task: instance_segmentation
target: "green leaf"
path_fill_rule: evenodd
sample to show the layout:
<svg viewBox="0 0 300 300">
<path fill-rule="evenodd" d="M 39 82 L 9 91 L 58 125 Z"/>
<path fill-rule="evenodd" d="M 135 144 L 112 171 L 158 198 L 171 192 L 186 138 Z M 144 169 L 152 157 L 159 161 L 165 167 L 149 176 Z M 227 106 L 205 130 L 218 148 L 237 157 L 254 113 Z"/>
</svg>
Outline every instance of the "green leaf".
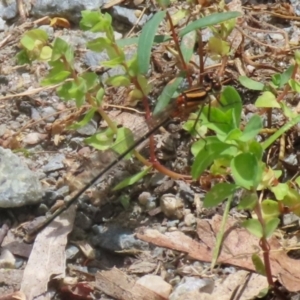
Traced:
<svg viewBox="0 0 300 300">
<path fill-rule="evenodd" d="M 258 202 L 258 197 L 256 192 L 247 192 L 247 190 L 246 189 L 241 199 L 239 204 L 238 205 L 238 209 L 242 209 L 247 210 L 245 209 L 253 210 Z"/>
<path fill-rule="evenodd" d="M 292 90 L 298 93 L 300 93 L 300 83 L 297 81 L 293 79 L 290 79 L 289 82 L 289 84 Z"/>
<path fill-rule="evenodd" d="M 240 138 L 241 141 L 245 141 L 246 142 L 252 139 L 256 138 L 260 131 L 263 127 L 262 120 L 260 116 L 258 115 L 253 115 L 246 125 L 243 132 L 242 136 Z"/>
<path fill-rule="evenodd" d="M 277 229 L 280 222 L 280 219 L 278 218 L 273 218 L 271 219 L 266 222 L 265 229 L 265 237 L 268 238 L 272 236 L 276 229 Z"/>
<path fill-rule="evenodd" d="M 214 160 L 218 158 L 222 153 L 223 152 L 231 147 L 231 145 L 227 144 L 224 143 L 214 139 L 210 139 L 208 138 L 205 140 L 207 141 L 207 145 L 201 150 L 199 152 L 196 157 L 191 170 L 192 175 L 193 179 L 197 179 L 204 171 L 204 170 L 212 164 Z"/>
<path fill-rule="evenodd" d="M 264 84 L 260 82 L 258 82 L 252 79 L 247 77 L 248 76 L 240 76 L 238 79 L 238 80 L 240 83 L 240 84 L 249 89 L 252 90 L 262 91 L 264 88 Z"/>
<path fill-rule="evenodd" d="M 175 78 L 170 82 L 166 85 L 162 93 L 158 98 L 157 103 L 155 107 L 154 112 L 153 114 L 156 115 L 163 111 L 165 107 L 167 107 L 172 97 L 185 77 L 184 73 L 182 72 L 181 72 L 178 77 Z"/>
<path fill-rule="evenodd" d="M 116 191 L 124 188 L 134 184 L 140 180 L 147 174 L 148 174 L 152 168 L 151 166 L 146 168 L 145 169 L 138 173 L 125 179 L 118 184 L 113 188 L 113 191 Z"/>
<path fill-rule="evenodd" d="M 117 87 L 123 86 L 128 87 L 131 83 L 129 77 L 125 75 L 117 75 L 110 77 L 106 80 L 106 84 L 109 85 L 111 85 Z"/>
<path fill-rule="evenodd" d="M 108 61 L 101 62 L 103 63 L 101 64 L 105 67 L 109 68 L 113 68 L 118 66 L 124 62 L 124 58 L 123 56 L 119 56 L 115 58 Z"/>
<path fill-rule="evenodd" d="M 228 54 L 230 50 L 230 46 L 228 42 L 223 40 L 218 37 L 213 36 L 209 39 L 208 46 L 208 50 L 213 54 L 218 55 L 222 57 Z"/>
<path fill-rule="evenodd" d="M 258 164 L 258 160 L 257 160 L 256 156 L 251 153 L 241 153 L 234 158 L 231 163 L 231 167 L 232 175 L 234 179 L 235 183 L 247 189 L 255 188 L 258 184 L 260 180 L 262 175 L 262 171 Z"/>
<path fill-rule="evenodd" d="M 242 106 L 242 101 L 240 96 L 236 89 L 230 86 L 226 86 L 228 87 L 225 87 L 221 94 L 220 101 L 222 105 L 222 109 L 225 111 L 229 111 L 232 110 L 233 125 L 238 128 L 240 123 L 241 118 Z"/>
<path fill-rule="evenodd" d="M 34 29 L 26 32 L 21 39 L 21 41 L 20 42 L 23 47 L 30 51 L 34 50 L 38 45 L 44 46 L 44 45 L 48 40 L 48 35 L 46 31 L 39 29 Z"/>
<path fill-rule="evenodd" d="M 81 12 L 82 16 L 82 18 L 80 22 L 80 28 L 85 31 L 88 30 L 92 32 L 105 32 L 109 39 L 113 38 L 112 35 L 112 28 L 111 24 L 112 22 L 112 18 L 108 13 L 102 14 L 100 12 L 94 11 L 90 11 L 86 10 Z"/>
<path fill-rule="evenodd" d="M 158 0 L 156 1 L 159 6 L 164 9 L 170 6 L 171 2 L 170 0 Z"/>
<path fill-rule="evenodd" d="M 27 64 L 31 64 L 31 61 L 28 55 L 27 51 L 23 50 L 21 50 L 16 56 L 18 64 L 20 65 Z"/>
<path fill-rule="evenodd" d="M 260 143 L 255 140 L 251 141 L 250 141 L 249 145 L 248 143 L 249 152 L 255 155 L 258 161 L 261 161 L 262 159 L 263 153 L 264 151 Z"/>
<path fill-rule="evenodd" d="M 275 95 L 269 91 L 265 91 L 261 96 L 259 96 L 255 103 L 256 108 L 257 107 L 266 108 L 280 108 L 280 105 L 276 99 Z"/>
<path fill-rule="evenodd" d="M 278 217 L 281 213 L 279 208 L 278 201 L 275 201 L 270 199 L 266 199 L 262 201 L 261 208 L 262 208 L 263 216 L 266 221 L 270 219 L 273 219 L 274 217 Z"/>
<path fill-rule="evenodd" d="M 119 154 L 123 154 L 128 148 L 134 144 L 134 138 L 133 134 L 130 129 L 123 127 L 117 129 L 117 134 L 116 139 L 114 143 L 111 147 L 113 150 Z M 132 151 L 123 158 L 125 159 L 129 159 L 131 156 Z"/>
<path fill-rule="evenodd" d="M 136 54 L 133 58 L 127 61 L 128 71 L 128 75 L 132 77 L 134 77 L 138 76 L 139 72 L 137 57 Z"/>
<path fill-rule="evenodd" d="M 91 90 L 96 87 L 99 83 L 99 79 L 96 73 L 92 72 L 86 72 L 82 74 L 79 77 L 85 80 L 86 88 L 87 86 L 87 91 Z"/>
<path fill-rule="evenodd" d="M 112 44 L 112 43 L 108 38 L 104 37 L 100 37 L 88 42 L 87 44 L 87 48 L 93 51 L 98 52 L 98 53 L 111 48 Z"/>
<path fill-rule="evenodd" d="M 66 79 L 70 76 L 71 72 L 67 71 L 62 71 L 58 72 L 54 71 L 50 71 L 49 75 L 44 79 L 42 80 L 40 84 L 43 86 L 51 85 L 63 82 Z"/>
<path fill-rule="evenodd" d="M 196 40 L 196 33 L 197 32 L 193 31 L 183 36 L 180 46 L 184 61 L 188 63 L 190 60 L 194 52 Z"/>
<path fill-rule="evenodd" d="M 199 115 L 197 112 L 195 113 L 190 114 L 189 119 L 183 124 L 182 128 L 188 132 L 190 133 L 190 135 L 202 138 L 206 136 L 208 130 L 206 126 L 201 123 L 203 122 L 195 121 L 199 119 Z M 196 143 L 201 141 L 201 139 L 196 142 L 192 145 L 195 145 L 194 147 L 196 147 L 195 143 L 196 145 Z M 198 150 L 196 150 L 196 153 L 198 153 Z M 193 154 L 194 153 L 192 149 L 191 148 Z"/>
<path fill-rule="evenodd" d="M 181 37 L 190 32 L 199 29 L 218 24 L 225 21 L 230 19 L 239 17 L 241 14 L 238 12 L 225 12 L 221 13 L 215 13 L 208 16 L 203 17 L 193 22 L 188 25 L 182 30 L 179 32 L 179 36 Z"/>
<path fill-rule="evenodd" d="M 143 75 L 139 74 L 137 77 L 137 78 L 139 85 L 140 86 L 143 93 L 143 95 L 148 95 L 152 88 L 152 85 L 148 83 L 148 79 Z"/>
<path fill-rule="evenodd" d="M 60 38 L 56 38 L 53 45 L 52 56 L 52 61 L 55 61 L 59 59 L 64 56 L 69 64 L 73 63 L 74 55 L 70 45 L 65 41 Z"/>
<path fill-rule="evenodd" d="M 281 74 L 280 75 L 279 86 L 277 87 L 282 88 L 283 88 L 285 84 L 287 84 L 292 75 L 294 71 L 295 66 L 293 65 L 292 65 L 288 67 L 286 71 L 285 71 Z"/>
<path fill-rule="evenodd" d="M 102 18 L 100 13 L 97 11 L 83 10 L 85 11 L 81 11 L 82 18 L 80 22 L 80 28 L 85 31 L 90 29 L 92 28 L 100 22 Z"/>
<path fill-rule="evenodd" d="M 260 257 L 259 258 L 258 254 L 254 253 L 252 256 L 252 261 L 255 267 L 256 272 L 261 275 L 266 276 L 266 273 L 264 264 Z"/>
<path fill-rule="evenodd" d="M 298 50 L 296 50 L 294 56 L 295 56 L 295 60 L 298 65 L 300 65 L 300 51 Z"/>
<path fill-rule="evenodd" d="M 225 183 L 219 183 L 214 186 L 211 189 L 206 195 L 203 203 L 205 208 L 209 208 L 217 206 L 219 204 L 234 193 L 238 187 L 237 185 Z"/>
<path fill-rule="evenodd" d="M 39 58 L 40 60 L 47 61 L 51 59 L 52 53 L 52 48 L 51 48 L 48 46 L 44 46 L 41 51 Z"/>
<path fill-rule="evenodd" d="M 274 194 L 276 199 L 280 201 L 284 199 L 284 197 L 288 194 L 289 188 L 289 187 L 287 183 L 279 183 L 275 186 L 271 187 L 271 190 Z"/>
<path fill-rule="evenodd" d="M 96 101 L 98 105 L 101 105 L 103 98 L 105 94 L 105 92 L 103 88 L 100 88 L 97 92 L 96 97 Z"/>
<path fill-rule="evenodd" d="M 80 121 L 73 124 L 69 126 L 69 129 L 74 130 L 76 130 L 84 126 L 90 122 L 90 121 L 93 117 L 95 113 L 98 110 L 95 108 L 91 108 L 91 109 L 87 111 L 87 112 L 84 116 L 84 118 Z"/>
<path fill-rule="evenodd" d="M 251 219 L 247 220 L 246 219 L 243 223 L 242 221 L 242 226 L 247 229 L 250 233 L 259 238 L 262 238 L 263 236 L 263 231 L 262 227 L 260 223 L 257 219 Z"/>
<path fill-rule="evenodd" d="M 92 136 L 85 139 L 84 142 L 89 145 L 98 150 L 102 151 L 106 150 L 110 148 L 114 140 L 114 131 L 110 128 L 108 128 Z"/>
<path fill-rule="evenodd" d="M 241 137 L 243 133 L 239 128 L 234 128 L 236 129 L 231 130 L 228 134 L 225 140 L 225 142 L 227 142 L 233 140 L 239 140 Z"/>
<path fill-rule="evenodd" d="M 125 210 L 129 209 L 130 205 L 130 199 L 129 195 L 121 195 L 120 199 L 119 199 L 121 204 Z"/>
<path fill-rule="evenodd" d="M 139 70 L 141 74 L 146 74 L 148 71 L 150 63 L 151 51 L 151 50 L 156 32 L 159 25 L 164 18 L 166 14 L 166 11 L 161 11 L 157 13 L 145 24 L 143 28 L 138 42 L 137 57 L 138 62 Z"/>
</svg>

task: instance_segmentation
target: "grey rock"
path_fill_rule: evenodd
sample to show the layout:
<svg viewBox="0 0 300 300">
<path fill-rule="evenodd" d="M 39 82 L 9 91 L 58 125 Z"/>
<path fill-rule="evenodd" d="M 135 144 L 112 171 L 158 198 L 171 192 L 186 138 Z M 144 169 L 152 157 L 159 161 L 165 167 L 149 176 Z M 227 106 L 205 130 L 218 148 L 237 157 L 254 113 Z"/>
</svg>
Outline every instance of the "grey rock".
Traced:
<svg viewBox="0 0 300 300">
<path fill-rule="evenodd" d="M 55 202 L 57 200 L 60 198 L 60 194 L 56 191 L 52 190 L 46 190 L 43 198 L 43 202 L 48 206 L 51 207 Z"/>
<path fill-rule="evenodd" d="M 63 159 L 64 161 L 65 157 L 63 154 L 58 154 L 56 155 L 50 159 L 50 161 L 45 166 L 44 165 L 43 172 L 47 173 L 62 169 L 63 167 L 64 169 Z"/>
<path fill-rule="evenodd" d="M 73 149 L 77 149 L 79 147 L 83 147 L 85 145 L 84 142 L 84 138 L 82 137 L 74 137 L 70 139 L 69 146 Z"/>
<path fill-rule="evenodd" d="M 37 215 L 40 216 L 44 216 L 49 210 L 49 208 L 43 203 L 41 204 L 40 204 L 37 210 Z"/>
<path fill-rule="evenodd" d="M 89 136 L 95 134 L 97 130 L 98 125 L 96 120 L 94 119 L 92 119 L 84 126 L 78 129 L 77 130 L 78 133 L 85 136 Z"/>
<path fill-rule="evenodd" d="M 58 198 L 63 198 L 69 194 L 70 193 L 70 189 L 68 185 L 65 185 L 63 186 L 56 191 L 58 196 Z"/>
<path fill-rule="evenodd" d="M 31 14 L 36 17 L 42 17 L 46 15 L 50 17 L 64 17 L 73 22 L 77 23 L 81 18 L 81 10 L 98 10 L 106 2 L 103 0 L 84 0 L 86 1 L 78 0 L 71 0 L 67 1 L 55 0 L 36 0 L 34 5 L 31 11 Z"/>
<path fill-rule="evenodd" d="M 11 150 L 4 149 L 0 147 L 0 207 L 6 208 L 13 207 L 18 207 L 31 204 L 39 203 L 42 199 L 43 193 L 42 187 L 35 173 L 30 170 L 22 161 L 18 156 L 11 152 Z"/>
<path fill-rule="evenodd" d="M 75 225 L 83 229 L 84 230 L 89 230 L 92 224 L 92 220 L 82 212 L 78 212 L 76 215 L 75 221 Z"/>
<path fill-rule="evenodd" d="M 1 124 L 0 127 L 0 137 L 2 137 L 5 133 L 7 129 L 6 125 L 5 124 Z"/>
<path fill-rule="evenodd" d="M 194 200 L 194 191 L 189 187 L 191 186 L 187 184 L 183 181 L 178 181 L 176 182 L 179 187 L 178 190 L 179 190 L 179 194 L 181 198 L 190 201 L 188 202 L 193 202 Z"/>
<path fill-rule="evenodd" d="M 101 226 L 94 225 L 92 228 L 94 235 L 91 240 L 94 246 L 103 248 L 110 251 L 117 251 L 129 249 L 133 249 L 148 250 L 148 244 L 140 240 L 136 239 L 133 232 L 129 229 L 123 228 L 119 225 L 115 224 L 106 224 L 106 226 Z"/>
<path fill-rule="evenodd" d="M 290 0 L 291 5 L 296 15 L 299 16 L 300 14 L 300 4 L 299 0 Z"/>
<path fill-rule="evenodd" d="M 145 206 L 146 209 L 152 209 L 156 207 L 156 197 L 152 196 L 149 192 L 143 192 L 139 195 L 138 199 L 139 203 L 144 206 Z"/>
<path fill-rule="evenodd" d="M 3 84 L 4 85 L 8 85 L 10 80 L 8 76 L 4 75 L 0 75 L 0 85 Z"/>
<path fill-rule="evenodd" d="M 43 25 L 39 27 L 39 29 L 44 30 L 48 35 L 49 39 L 52 39 L 54 35 L 54 28 L 48 25 Z"/>
<path fill-rule="evenodd" d="M 16 258 L 15 265 L 15 269 L 19 269 L 24 265 L 25 261 L 23 258 L 17 257 Z"/>
<path fill-rule="evenodd" d="M 41 114 L 44 119 L 47 123 L 51 123 L 55 121 L 56 117 L 56 115 L 53 115 L 57 112 L 56 111 L 53 107 L 49 106 L 45 106 L 47 107 L 43 107 L 42 111 L 41 109 Z M 48 118 L 46 117 L 49 116 Z"/>
<path fill-rule="evenodd" d="M 17 16 L 17 5 L 16 1 L 0 1 L 0 18 L 2 18 L 4 20 L 8 20 L 12 19 Z"/>
<path fill-rule="evenodd" d="M 205 293 L 212 293 L 214 287 L 214 283 L 213 280 L 209 279 L 204 279 L 192 277 L 185 277 L 176 287 L 173 291 L 171 295 L 169 297 L 170 300 L 175 300 L 190 292 L 195 291 L 199 291 Z"/>
<path fill-rule="evenodd" d="M 38 110 L 33 107 L 31 107 L 31 118 L 34 120 L 40 120 L 41 118 L 40 114 L 39 114 Z"/>
<path fill-rule="evenodd" d="M 1 17 L 0 19 L 0 32 L 3 31 L 5 31 L 6 24 L 5 19 L 4 21 Z"/>
<path fill-rule="evenodd" d="M 135 14 L 135 10 L 124 7 L 118 6 L 117 5 L 112 7 L 112 13 L 113 17 L 117 19 L 121 22 L 126 23 L 131 26 L 135 25 L 138 19 L 138 18 Z M 148 17 L 147 15 L 143 15 L 143 16 L 137 25 L 142 26 L 147 22 L 148 19 Z"/>
<path fill-rule="evenodd" d="M 87 51 L 84 56 L 84 61 L 87 66 L 92 68 L 99 67 L 101 62 L 106 61 L 110 60 L 109 59 L 108 55 L 104 52 L 99 53 L 91 51 Z"/>
<path fill-rule="evenodd" d="M 65 253 L 66 253 L 66 259 L 73 259 L 80 251 L 78 247 L 74 245 L 69 245 L 71 246 L 68 246 Z"/>
</svg>

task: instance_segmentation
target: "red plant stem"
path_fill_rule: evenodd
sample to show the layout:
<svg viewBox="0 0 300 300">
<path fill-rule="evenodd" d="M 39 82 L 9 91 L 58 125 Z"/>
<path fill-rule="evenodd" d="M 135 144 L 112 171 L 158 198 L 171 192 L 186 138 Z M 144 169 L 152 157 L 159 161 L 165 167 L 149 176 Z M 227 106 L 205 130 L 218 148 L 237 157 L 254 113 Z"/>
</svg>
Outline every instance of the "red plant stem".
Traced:
<svg viewBox="0 0 300 300">
<path fill-rule="evenodd" d="M 167 18 L 169 22 L 171 31 L 172 37 L 173 38 L 176 50 L 180 58 L 181 63 L 183 68 L 186 73 L 188 81 L 190 86 L 192 86 L 192 79 L 190 78 L 188 68 L 186 63 L 183 57 L 180 47 L 178 38 L 176 32 L 175 34 L 175 29 L 173 25 L 172 19 L 168 11 L 166 13 Z"/>
</svg>

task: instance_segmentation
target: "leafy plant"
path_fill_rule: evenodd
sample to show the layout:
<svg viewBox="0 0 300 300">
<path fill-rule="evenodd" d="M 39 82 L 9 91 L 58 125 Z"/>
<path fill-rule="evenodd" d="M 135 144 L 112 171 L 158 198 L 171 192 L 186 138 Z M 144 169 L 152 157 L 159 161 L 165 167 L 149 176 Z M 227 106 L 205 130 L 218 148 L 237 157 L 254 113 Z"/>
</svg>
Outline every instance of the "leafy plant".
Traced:
<svg viewBox="0 0 300 300">
<path fill-rule="evenodd" d="M 101 80 L 94 72 L 77 73 L 74 66 L 75 60 L 74 51 L 68 43 L 60 38 L 56 38 L 51 44 L 48 40 L 47 33 L 40 29 L 36 29 L 26 32 L 21 40 L 22 49 L 17 56 L 19 63 L 27 63 L 36 60 L 47 60 L 50 67 L 48 75 L 40 81 L 42 86 L 59 85 L 56 92 L 60 98 L 66 101 L 75 101 L 77 108 L 88 107 L 82 120 L 76 123 L 70 124 L 69 129 L 76 129 L 87 124 L 97 111 L 108 124 L 108 129 L 99 132 L 84 141 L 98 150 L 112 149 L 120 154 L 130 147 L 134 142 L 133 135 L 130 130 L 123 128 L 118 128 L 116 123 L 108 117 L 102 107 L 107 87 L 112 86 L 116 88 L 123 87 L 127 88 L 129 96 L 132 101 L 143 101 L 146 113 L 146 119 L 150 119 L 151 113 L 147 97 L 152 88 L 152 84 L 148 82 L 146 75 L 149 69 L 152 45 L 170 40 L 170 36 L 156 36 L 159 25 L 168 13 L 164 11 L 157 12 L 150 21 L 143 27 L 142 32 L 137 41 L 137 55 L 130 59 L 126 59 L 124 50 L 122 45 L 127 45 L 129 41 L 116 41 L 114 35 L 111 15 L 95 11 L 82 11 L 81 29 L 104 34 L 103 38 L 99 37 L 87 43 L 87 48 L 96 52 L 105 52 L 110 59 L 101 63 L 103 67 L 112 68 L 121 67 L 124 73 L 112 76 L 105 80 Z M 183 38 L 182 44 L 185 44 L 185 35 L 192 31 L 209 26 L 237 17 L 240 13 L 230 12 L 209 15 L 193 22 L 178 35 Z M 152 153 L 152 167 L 172 177 L 178 178 L 182 175 L 170 171 L 153 159 L 154 153 L 153 140 L 149 140 Z M 157 106 L 160 112 L 166 106 L 176 89 L 172 88 L 172 90 L 168 90 L 168 96 L 158 100 Z M 189 62 L 195 41 L 189 45 L 186 51 L 183 46 L 184 59 Z M 121 184 L 122 187 L 130 185 L 139 180 L 141 176 L 137 175 Z M 144 164 L 149 165 L 139 153 L 133 151 L 137 158 L 141 160 Z M 140 174 L 144 175 L 152 168 L 148 168 Z M 179 75 L 180 81 L 184 78 Z M 136 42 L 136 40 L 130 40 L 129 42 Z M 131 157 L 129 152 L 127 158 Z"/>
<path fill-rule="evenodd" d="M 300 116 L 292 112 L 285 103 L 281 102 L 282 96 L 279 90 L 283 88 L 283 93 L 287 93 L 288 90 L 297 91 L 298 82 L 294 79 L 295 71 L 298 67 L 296 59 L 296 64 L 290 67 L 282 74 L 275 74 L 270 84 L 264 84 L 245 77 L 240 77 L 240 82 L 245 86 L 254 90 L 262 90 L 262 95 L 256 100 L 256 106 L 281 109 L 282 114 L 289 119 L 287 123 L 277 130 L 267 139 L 261 143 L 257 142 L 257 137 L 263 130 L 262 118 L 258 115 L 253 115 L 245 124 L 241 125 L 242 102 L 238 92 L 232 87 L 226 87 L 221 94 L 218 107 L 204 107 L 200 116 L 200 123 L 214 133 L 201 139 L 193 144 L 191 149 L 195 158 L 192 168 L 192 175 L 194 179 L 199 178 L 205 170 L 209 169 L 210 173 L 217 177 L 221 177 L 230 182 L 221 182 L 214 185 L 207 193 L 204 200 L 204 207 L 213 207 L 218 205 L 227 198 L 230 203 L 236 191 L 242 189 L 243 196 L 238 206 L 239 209 L 250 210 L 255 218 L 244 221 L 242 225 L 251 233 L 260 239 L 260 245 L 264 253 L 264 262 L 257 255 L 252 258 L 258 272 L 267 276 L 270 286 L 274 286 L 269 261 L 269 248 L 266 240 L 271 237 L 280 224 L 280 216 L 287 211 L 300 215 L 300 201 L 299 192 L 300 177 L 284 182 L 280 182 L 282 171 L 274 169 L 264 162 L 264 153 L 277 139 L 300 121 Z M 274 195 L 273 199 L 263 199 L 265 193 Z M 192 131 L 191 125 L 186 125 L 185 129 Z M 213 263 L 215 263 L 218 252 L 217 250 Z"/>
</svg>

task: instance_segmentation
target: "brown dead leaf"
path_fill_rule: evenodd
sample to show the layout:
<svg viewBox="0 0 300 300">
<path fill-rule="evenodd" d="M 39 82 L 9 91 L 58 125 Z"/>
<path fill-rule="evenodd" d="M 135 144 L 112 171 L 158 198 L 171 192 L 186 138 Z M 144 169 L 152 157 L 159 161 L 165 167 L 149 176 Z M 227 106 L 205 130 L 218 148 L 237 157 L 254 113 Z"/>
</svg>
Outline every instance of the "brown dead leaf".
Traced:
<svg viewBox="0 0 300 300">
<path fill-rule="evenodd" d="M 34 245 L 26 267 L 21 285 L 21 290 L 26 295 L 27 299 L 33 299 L 39 295 L 47 293 L 49 280 L 54 274 L 56 278 L 61 278 L 65 277 L 66 262 L 65 253 L 65 249 L 67 242 L 67 235 L 72 231 L 75 214 L 75 207 L 73 204 L 68 210 L 64 212 L 51 223 L 36 237 Z"/>
<path fill-rule="evenodd" d="M 118 124 L 130 129 L 131 130 L 135 132 L 139 132 L 139 131 L 144 129 L 145 131 L 138 135 L 141 136 L 148 131 L 148 127 L 144 117 L 145 116 L 130 112 L 121 111 L 113 110 L 115 111 L 110 111 L 107 113 L 109 117 L 117 122 Z"/>
<path fill-rule="evenodd" d="M 51 19 L 50 26 L 55 28 L 58 27 L 65 28 L 69 28 L 71 27 L 69 22 L 68 20 L 64 18 L 55 17 Z"/>
<path fill-rule="evenodd" d="M 91 294 L 95 288 L 91 287 L 91 284 L 87 282 L 79 282 L 73 285 L 66 285 L 62 287 L 61 287 L 60 291 L 64 299 L 85 300 L 91 300 L 95 298 L 91 296 Z"/>
<path fill-rule="evenodd" d="M 236 271 L 238 272 L 227 275 L 225 280 L 220 281 L 215 283 L 215 287 L 213 291 L 212 296 L 214 296 L 214 299 L 230 300 L 232 296 L 232 292 L 237 289 L 237 295 L 239 295 L 239 300 L 255 299 L 259 292 L 268 286 L 268 283 L 266 277 L 261 275 L 243 270 Z"/>
<path fill-rule="evenodd" d="M 95 251 L 90 244 L 86 241 L 72 241 L 72 244 L 76 245 L 82 252 L 86 258 L 91 259 L 89 260 L 95 259 Z"/>
<path fill-rule="evenodd" d="M 220 230 L 220 226 L 222 217 L 217 215 L 211 220 L 198 220 L 197 231 L 201 242 L 197 242 L 180 232 L 170 232 L 162 234 L 155 230 L 147 229 L 138 233 L 137 237 L 144 241 L 152 243 L 158 246 L 168 248 L 187 253 L 191 258 L 202 261 L 211 262 L 212 258 L 212 253 L 215 246 L 216 235 Z M 221 251 L 217 262 L 223 264 L 227 264 L 236 266 L 256 272 L 251 259 L 253 253 L 259 254 L 259 239 L 250 234 L 246 229 L 238 227 L 234 219 L 229 219 L 227 224 Z M 270 254 L 272 274 L 291 292 L 295 292 L 300 290 L 300 261 L 292 259 L 288 257 L 278 241 L 275 237 L 271 237 L 268 242 L 271 250 Z"/>
<path fill-rule="evenodd" d="M 104 271 L 97 273 L 96 277 L 95 288 L 96 288 L 102 291 L 106 294 L 112 297 L 117 299 L 130 300 L 163 300 L 167 299 L 146 288 L 135 282 L 135 280 L 130 277 L 116 268 L 114 268 L 108 271 Z"/>
</svg>

